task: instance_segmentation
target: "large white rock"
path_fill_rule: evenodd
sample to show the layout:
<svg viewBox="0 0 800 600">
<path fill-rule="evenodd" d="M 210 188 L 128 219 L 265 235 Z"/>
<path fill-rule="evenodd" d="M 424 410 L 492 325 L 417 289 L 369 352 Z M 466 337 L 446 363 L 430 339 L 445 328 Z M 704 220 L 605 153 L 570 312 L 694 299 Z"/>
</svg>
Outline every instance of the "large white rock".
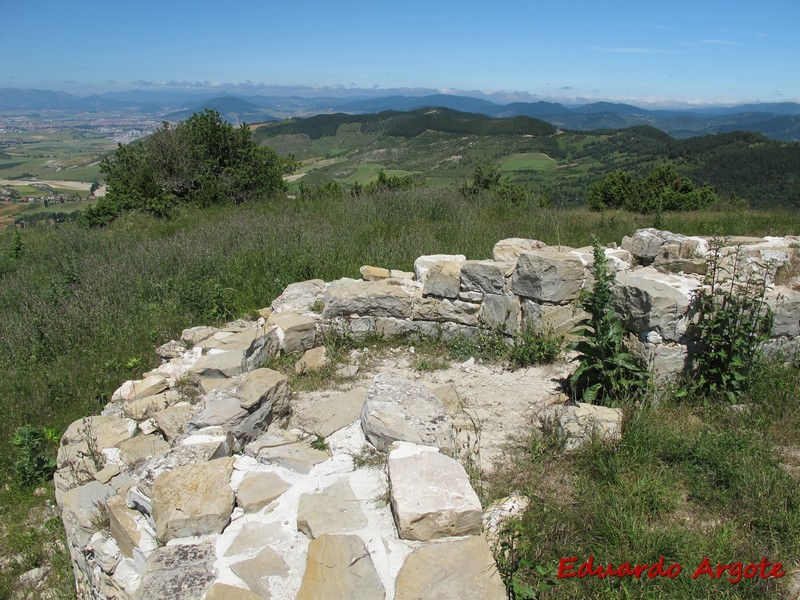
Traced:
<svg viewBox="0 0 800 600">
<path fill-rule="evenodd" d="M 406 441 L 440 448 L 448 453 L 452 451 L 453 437 L 450 419 L 441 400 L 424 388 L 413 382 L 393 376 L 384 374 L 376 376 L 368 391 L 361 414 L 361 426 L 368 440 L 377 448 L 385 451 L 393 441 Z"/>
<path fill-rule="evenodd" d="M 461 277 L 460 286 L 463 291 L 485 294 L 504 294 L 505 284 L 506 275 L 512 272 L 515 263 L 484 260 L 470 260 L 463 263 L 460 270 Z"/>
<path fill-rule="evenodd" d="M 470 484 L 468 475 L 459 462 L 442 454 L 435 448 L 399 443 L 390 453 L 388 461 L 392 509 L 400 538 L 425 541 L 443 537 L 480 534 L 482 525 L 482 513 L 480 501 Z"/>
<path fill-rule="evenodd" d="M 313 318 L 296 313 L 292 311 L 284 311 L 286 312 L 274 313 L 268 318 L 267 326 L 276 326 L 282 331 L 282 337 L 281 350 L 286 354 L 307 350 L 313 347 L 315 343 L 316 333 L 316 322 Z"/>
<path fill-rule="evenodd" d="M 303 313 L 310 312 L 316 302 L 322 300 L 325 293 L 326 284 L 323 280 L 317 279 L 289 284 L 285 289 L 282 294 L 275 299 L 271 305 L 272 310 L 276 312 L 289 311 L 295 311 L 299 313 Z"/>
</svg>

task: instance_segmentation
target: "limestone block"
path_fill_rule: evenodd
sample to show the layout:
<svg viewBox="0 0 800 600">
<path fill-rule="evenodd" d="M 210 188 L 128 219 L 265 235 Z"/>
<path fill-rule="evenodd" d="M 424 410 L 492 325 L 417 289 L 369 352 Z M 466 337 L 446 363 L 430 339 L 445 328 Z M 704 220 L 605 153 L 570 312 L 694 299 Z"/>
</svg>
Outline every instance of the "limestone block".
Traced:
<svg viewBox="0 0 800 600">
<path fill-rule="evenodd" d="M 236 492 L 236 504 L 242 508 L 245 513 L 257 512 L 287 491 L 291 486 L 275 473 L 251 471 L 246 473 Z"/>
<path fill-rule="evenodd" d="M 366 265 L 360 268 L 360 272 L 364 281 L 373 281 L 386 279 L 390 277 L 390 272 L 388 269 Z"/>
<path fill-rule="evenodd" d="M 800 336 L 800 292 L 790 288 L 781 286 L 777 286 L 766 293 L 765 299 L 773 314 L 773 326 L 771 335 L 774 337 L 795 337 Z"/>
<path fill-rule="evenodd" d="M 461 291 L 476 292 L 483 294 L 504 294 L 506 274 L 513 272 L 514 263 L 483 260 L 468 260 L 461 265 Z"/>
<path fill-rule="evenodd" d="M 132 401 L 162 393 L 168 389 L 167 381 L 163 376 L 153 375 L 154 376 L 149 376 L 140 381 L 137 381 L 133 387 L 133 393 L 128 400 Z"/>
<path fill-rule="evenodd" d="M 233 458 L 223 458 L 204 463 L 182 466 L 161 474 L 155 479 L 152 490 L 152 514 L 155 524 L 158 541 L 165 543 L 174 538 L 213 533 L 219 533 L 228 525 L 234 504 L 234 493 L 228 485 L 233 467 Z"/>
<path fill-rule="evenodd" d="M 623 238 L 622 243 L 622 248 L 628 251 L 639 264 L 649 265 L 659 256 L 665 259 L 684 259 L 700 257 L 704 256 L 708 248 L 708 243 L 701 238 L 690 237 L 650 228 L 637 230 L 632 236 Z"/>
<path fill-rule="evenodd" d="M 394 279 L 405 280 L 411 280 L 411 281 L 415 280 L 416 276 L 414 272 L 403 271 L 396 269 L 390 269 L 389 276 Z"/>
<path fill-rule="evenodd" d="M 80 463 L 93 471 L 102 466 L 98 464 L 89 464 L 94 462 L 93 457 L 100 455 L 104 449 L 117 447 L 124 441 L 132 437 L 137 431 L 136 421 L 131 419 L 108 416 L 91 416 L 74 421 L 67 429 L 61 438 L 57 456 L 57 467 L 60 469 L 72 463 Z"/>
<path fill-rule="evenodd" d="M 198 326 L 182 330 L 181 341 L 189 347 L 193 347 L 219 331 L 217 328 L 208 326 Z"/>
<path fill-rule="evenodd" d="M 179 403 L 154 414 L 152 418 L 159 430 L 169 441 L 173 441 L 181 434 L 188 423 L 194 407 L 187 403 Z"/>
<path fill-rule="evenodd" d="M 384 600 L 385 591 L 362 540 L 354 535 L 321 535 L 309 543 L 305 570 L 300 589 L 295 600 Z"/>
<path fill-rule="evenodd" d="M 551 249 L 544 249 L 531 251 L 520 256 L 511 281 L 511 291 L 520 296 L 543 302 L 554 303 L 562 303 L 571 301 L 578 297 L 584 281 L 584 270 L 583 263 L 577 255 L 564 252 L 558 252 Z"/>
<path fill-rule="evenodd" d="M 288 378 L 280 372 L 266 368 L 262 368 L 251 371 L 245 375 L 241 386 L 236 393 L 240 403 L 241 408 L 249 411 L 257 407 L 268 405 L 274 413 L 283 414 L 289 410 Z"/>
<path fill-rule="evenodd" d="M 124 494 L 118 494 L 106 500 L 110 525 L 110 534 L 116 541 L 123 555 L 133 559 L 135 550 L 146 556 L 158 546 L 154 532 L 143 515 L 139 511 L 129 508 Z"/>
<path fill-rule="evenodd" d="M 400 538 L 424 541 L 444 537 L 480 534 L 482 525 L 482 512 L 479 499 L 470 484 L 468 475 L 459 462 L 438 452 L 435 448 L 400 443 L 395 445 L 388 458 L 392 510 Z"/>
<path fill-rule="evenodd" d="M 369 315 L 377 317 L 386 317 L 409 318 L 411 314 L 412 299 L 411 294 L 394 280 L 385 280 L 381 281 L 359 281 L 333 286 L 328 289 L 325 295 L 325 307 L 323 313 L 323 318 L 329 318 L 341 315 Z"/>
<path fill-rule="evenodd" d="M 622 409 L 581 403 L 569 406 L 554 406 L 548 407 L 541 413 L 540 417 L 555 418 L 560 435 L 566 437 L 565 450 L 573 450 L 592 439 L 593 435 L 604 441 L 613 441 L 621 437 L 623 413 Z"/>
<path fill-rule="evenodd" d="M 572 334 L 576 329 L 580 321 L 590 316 L 578 306 L 574 304 L 566 305 L 542 305 L 525 299 L 522 303 L 522 311 L 524 318 L 524 326 L 537 328 L 543 331 L 551 331 L 556 334 L 565 335 Z"/>
<path fill-rule="evenodd" d="M 62 514 L 62 520 L 69 540 L 78 547 L 82 547 L 86 545 L 91 537 L 99 528 L 98 507 L 104 503 L 106 499 L 116 494 L 115 487 L 93 480 L 85 484 L 71 489 L 60 495 Z"/>
<path fill-rule="evenodd" d="M 546 247 L 546 244 L 537 240 L 518 238 L 507 238 L 496 243 L 493 249 L 493 257 L 494 261 L 516 263 L 519 257 L 523 254 L 534 250 L 538 250 Z"/>
<path fill-rule="evenodd" d="M 478 325 L 478 313 L 480 309 L 480 305 L 457 300 L 443 299 L 432 297 L 425 297 L 420 290 L 414 300 L 412 317 L 414 320 L 448 322 L 455 322 L 463 325 L 474 326 Z"/>
<path fill-rule="evenodd" d="M 414 269 L 417 281 L 421 282 L 424 286 L 429 270 L 435 265 L 443 261 L 463 263 L 467 258 L 463 255 L 453 255 L 437 254 L 435 255 L 427 255 L 418 257 L 414 263 Z"/>
<path fill-rule="evenodd" d="M 297 436 L 285 430 L 281 430 L 274 432 L 267 432 L 245 446 L 245 454 L 267 464 L 275 464 L 295 471 L 299 473 L 308 473 L 313 466 L 328 459 L 328 453 L 310 447 L 308 443 Z"/>
<path fill-rule="evenodd" d="M 293 416 L 293 421 L 306 432 L 326 437 L 338 430 L 351 424 L 360 417 L 367 395 L 367 389 L 363 387 L 356 387 L 346 392 L 324 395 L 315 403 L 296 407 Z"/>
<path fill-rule="evenodd" d="M 186 344 L 176 340 L 172 340 L 160 346 L 155 350 L 156 354 L 163 359 L 167 359 L 168 360 L 181 357 L 187 350 Z"/>
<path fill-rule="evenodd" d="M 281 345 L 281 350 L 286 354 L 290 354 L 296 352 L 301 352 L 314 346 L 316 338 L 316 320 L 310 317 L 306 316 L 290 311 L 273 313 L 267 322 L 267 326 L 277 326 L 281 331 L 283 335 L 283 341 Z"/>
<path fill-rule="evenodd" d="M 442 401 L 426 389 L 411 381 L 389 375 L 377 375 L 370 387 L 361 414 L 361 426 L 368 440 L 378 449 L 385 451 L 393 441 L 406 441 L 440 448 L 447 452 L 452 452 L 453 440 L 451 424 Z"/>
<path fill-rule="evenodd" d="M 666 275 L 650 267 L 631 272 L 618 274 L 613 290 L 616 311 L 622 318 L 625 328 L 635 333 L 646 333 L 654 329 L 667 341 L 678 341 L 685 333 L 690 320 L 691 293 L 700 285 L 700 281 L 675 275 Z"/>
<path fill-rule="evenodd" d="M 366 526 L 367 520 L 361 509 L 360 504 L 349 485 L 346 479 L 340 479 L 321 492 L 310 494 L 304 494 L 300 496 L 297 518 L 297 529 L 312 539 L 324 534 L 336 534 L 353 532 Z"/>
<path fill-rule="evenodd" d="M 120 457 L 127 467 L 131 466 L 166 452 L 170 449 L 170 445 L 157 435 L 138 435 L 120 444 Z"/>
<path fill-rule="evenodd" d="M 180 395 L 177 391 L 169 390 L 168 391 L 154 395 L 127 402 L 123 406 L 124 412 L 129 417 L 141 421 L 149 418 L 155 413 L 164 409 L 180 400 Z"/>
<path fill-rule="evenodd" d="M 513 295 L 486 294 L 479 313 L 479 321 L 482 326 L 494 330 L 500 328 L 507 334 L 512 335 L 519 329 L 521 318 L 520 304 L 518 298 Z"/>
<path fill-rule="evenodd" d="M 253 592 L 263 598 L 271 598 L 269 578 L 277 576 L 285 576 L 288 570 L 286 563 L 280 555 L 269 547 L 265 547 L 257 554 L 253 558 L 235 563 L 230 567 L 233 572 L 244 581 Z"/>
<path fill-rule="evenodd" d="M 234 351 L 224 352 L 202 355 L 191 368 L 189 372 L 192 375 L 203 378 L 228 378 L 240 375 L 244 370 L 243 364 L 245 360 L 245 356 L 243 351 Z"/>
<path fill-rule="evenodd" d="M 506 591 L 487 543 L 483 536 L 475 536 L 467 538 L 420 546 L 407 557 L 396 579 L 396 587 L 395 600 L 418 600 L 422 598 L 426 600 L 503 600 L 507 598 Z"/>
<path fill-rule="evenodd" d="M 326 367 L 329 363 L 325 346 L 318 346 L 318 347 L 307 350 L 299 360 L 295 364 L 295 373 L 299 374 L 321 370 Z"/>
<path fill-rule="evenodd" d="M 311 311 L 315 303 L 323 298 L 327 284 L 322 280 L 318 279 L 308 280 L 308 281 L 292 283 L 287 286 L 281 295 L 272 302 L 271 307 L 274 312 L 293 311 L 300 313 L 306 313 Z"/>
<path fill-rule="evenodd" d="M 274 543 L 288 540 L 289 535 L 279 523 L 246 522 L 241 528 L 236 536 L 226 550 L 224 554 L 225 557 L 246 553 L 250 553 L 254 550 L 257 550 Z"/>
<path fill-rule="evenodd" d="M 237 587 L 222 583 L 214 583 L 208 590 L 202 600 L 263 600 L 264 596 L 258 595 L 244 588 Z"/>
<path fill-rule="evenodd" d="M 433 338 L 437 337 L 439 332 L 439 324 L 432 321 L 414 321 L 401 319 L 381 317 L 376 320 L 376 332 L 385 337 L 405 337 L 410 339 Z"/>
<path fill-rule="evenodd" d="M 440 261 L 431 266 L 424 280 L 423 287 L 423 294 L 426 296 L 433 296 L 454 299 L 458 297 L 461 279 L 461 263 L 456 261 Z"/>
<path fill-rule="evenodd" d="M 201 597 L 218 575 L 214 566 L 215 557 L 215 544 L 213 539 L 195 544 L 173 545 L 160 547 L 151 554 L 144 567 L 135 600 L 196 600 Z"/>
</svg>

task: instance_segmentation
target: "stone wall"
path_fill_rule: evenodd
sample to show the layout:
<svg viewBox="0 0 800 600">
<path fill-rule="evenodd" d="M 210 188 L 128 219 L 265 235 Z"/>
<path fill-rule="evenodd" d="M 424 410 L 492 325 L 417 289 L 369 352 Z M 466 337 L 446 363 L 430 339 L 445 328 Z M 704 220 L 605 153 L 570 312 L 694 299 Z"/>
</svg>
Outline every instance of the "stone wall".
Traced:
<svg viewBox="0 0 800 600">
<path fill-rule="evenodd" d="M 367 388 L 355 387 L 323 406 L 306 429 L 286 429 L 286 418 L 292 409 L 286 376 L 260 365 L 280 353 L 305 352 L 297 369 L 312 368 L 326 357 L 320 347 L 323 334 L 332 330 L 355 336 L 449 336 L 499 328 L 510 336 L 529 324 L 568 333 L 582 316 L 575 302 L 591 281 L 592 248 L 553 248 L 535 240 L 509 239 L 497 243 L 491 260 L 467 260 L 463 255 L 418 257 L 413 273 L 372 266 L 361 267 L 362 280 L 308 281 L 290 285 L 255 322 L 238 321 L 221 328 L 195 327 L 158 349 L 163 364 L 137 381 L 124 382 L 100 415 L 75 421 L 61 438 L 55 482 L 80 598 L 369 598 L 506 598 L 486 540 L 505 508 L 493 507 L 484 514 L 463 467 L 453 458 L 454 416 L 446 393 L 437 395 L 411 381 L 378 375 Z M 702 285 L 709 240 L 644 229 L 605 252 L 616 275 L 614 294 L 617 312 L 631 339 L 659 377 L 669 377 L 685 368 L 688 352 L 687 328 L 693 317 L 692 293 Z M 795 238 L 737 238 L 722 252 L 730 263 L 738 244 L 743 264 L 780 266 L 779 286 L 773 281 L 767 298 L 776 316 L 770 350 L 795 351 L 800 330 L 800 300 L 795 273 Z M 388 468 L 356 468 L 365 448 L 385 457 Z M 614 415 L 595 416 L 592 408 L 576 408 L 573 430 L 585 420 L 614 420 Z M 373 501 L 386 494 L 386 505 Z"/>
</svg>

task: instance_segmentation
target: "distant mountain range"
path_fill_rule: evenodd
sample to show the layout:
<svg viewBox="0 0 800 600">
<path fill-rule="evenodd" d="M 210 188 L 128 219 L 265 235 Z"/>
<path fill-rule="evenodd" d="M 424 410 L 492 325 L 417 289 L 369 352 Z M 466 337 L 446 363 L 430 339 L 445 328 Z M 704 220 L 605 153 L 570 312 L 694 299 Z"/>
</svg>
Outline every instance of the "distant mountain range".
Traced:
<svg viewBox="0 0 800 600">
<path fill-rule="evenodd" d="M 232 122 L 265 122 L 289 117 L 331 113 L 366 114 L 390 110 L 407 111 L 429 107 L 440 107 L 494 117 L 526 116 L 544 120 L 561 129 L 584 131 L 616 129 L 640 125 L 649 125 L 680 138 L 742 130 L 758 132 L 773 139 L 784 141 L 800 141 L 800 104 L 792 102 L 747 104 L 733 107 L 706 107 L 671 109 L 646 109 L 628 104 L 601 102 L 572 106 L 551 102 L 517 102 L 501 104 L 482 98 L 444 94 L 420 96 L 384 96 L 351 98 L 283 96 L 202 96 L 197 93 L 135 90 L 82 97 L 55 91 L 0 88 L 0 116 L 26 115 L 53 118 L 110 114 L 146 116 L 175 121 L 185 119 L 193 113 L 209 108 L 219 111 L 224 118 Z"/>
</svg>

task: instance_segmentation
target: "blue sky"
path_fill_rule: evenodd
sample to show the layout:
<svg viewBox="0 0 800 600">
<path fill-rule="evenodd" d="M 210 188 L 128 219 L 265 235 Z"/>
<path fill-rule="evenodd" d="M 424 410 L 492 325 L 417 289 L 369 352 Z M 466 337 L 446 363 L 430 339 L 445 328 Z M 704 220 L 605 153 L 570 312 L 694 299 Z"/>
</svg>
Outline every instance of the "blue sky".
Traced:
<svg viewBox="0 0 800 600">
<path fill-rule="evenodd" d="M 745 2 L 734 0 L 565 2 L 557 0 L 516 2 L 426 1 L 384 2 L 295 0 L 291 2 L 148 0 L 57 0 L 0 0 L 0 87 L 33 87 L 85 94 L 110 90 L 155 88 L 177 82 L 189 86 L 247 83 L 243 89 L 258 93 L 262 85 L 373 88 L 428 88 L 448 91 L 519 92 L 522 99 L 605 99 L 638 103 L 716 103 L 800 101 L 800 0 Z"/>
</svg>

